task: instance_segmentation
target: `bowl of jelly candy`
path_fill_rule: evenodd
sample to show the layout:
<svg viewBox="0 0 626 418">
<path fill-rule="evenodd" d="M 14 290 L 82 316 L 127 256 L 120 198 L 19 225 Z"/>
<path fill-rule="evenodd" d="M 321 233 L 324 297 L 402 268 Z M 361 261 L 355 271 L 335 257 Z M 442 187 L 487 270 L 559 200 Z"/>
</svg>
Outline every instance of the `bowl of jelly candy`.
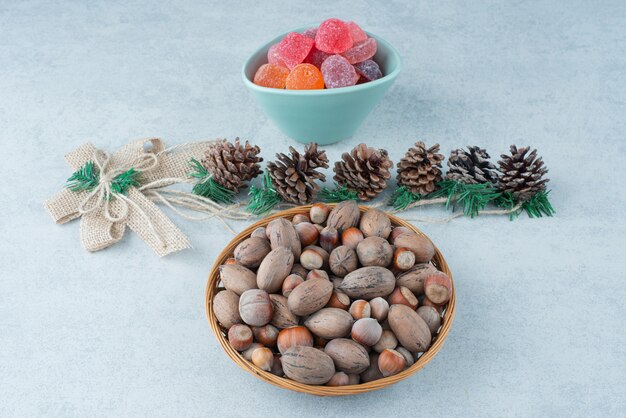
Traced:
<svg viewBox="0 0 626 418">
<path fill-rule="evenodd" d="M 379 36 L 362 30 L 357 24 L 336 19 L 328 19 L 318 26 L 308 26 L 284 33 L 262 46 L 247 59 L 242 70 L 243 82 L 260 107 L 287 136 L 304 143 L 314 141 L 322 145 L 334 143 L 352 136 L 382 98 L 402 69 L 402 61 L 396 49 Z"/>
</svg>

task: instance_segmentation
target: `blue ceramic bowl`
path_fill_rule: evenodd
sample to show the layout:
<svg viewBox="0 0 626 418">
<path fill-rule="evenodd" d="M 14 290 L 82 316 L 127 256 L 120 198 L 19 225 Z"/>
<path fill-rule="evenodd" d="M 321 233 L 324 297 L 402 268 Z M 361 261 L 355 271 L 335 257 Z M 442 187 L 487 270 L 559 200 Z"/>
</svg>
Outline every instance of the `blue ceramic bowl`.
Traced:
<svg viewBox="0 0 626 418">
<path fill-rule="evenodd" d="M 344 88 L 317 90 L 289 90 L 268 88 L 255 85 L 252 81 L 256 70 L 263 64 L 267 63 L 267 52 L 270 46 L 280 41 L 289 31 L 268 42 L 251 55 L 245 63 L 242 70 L 243 82 L 261 108 L 285 134 L 299 142 L 306 143 L 313 141 L 321 145 L 331 144 L 352 136 L 392 84 L 402 69 L 402 61 L 396 49 L 383 39 L 369 32 L 368 35 L 377 41 L 377 52 L 374 59 L 379 64 L 384 75 L 381 79 L 366 83 Z M 293 30 L 300 33 L 308 27 Z"/>
</svg>

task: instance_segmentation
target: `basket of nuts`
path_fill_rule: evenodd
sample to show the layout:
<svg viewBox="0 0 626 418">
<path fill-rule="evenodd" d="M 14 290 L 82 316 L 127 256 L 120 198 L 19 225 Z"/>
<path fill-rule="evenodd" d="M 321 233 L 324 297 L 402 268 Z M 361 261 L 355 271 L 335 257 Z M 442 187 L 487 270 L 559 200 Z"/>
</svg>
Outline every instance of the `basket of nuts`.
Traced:
<svg viewBox="0 0 626 418">
<path fill-rule="evenodd" d="M 336 396 L 356 394 L 383 388 L 410 376 L 425 366 L 441 348 L 454 320 L 455 294 L 451 273 L 443 256 L 430 240 L 415 227 L 399 218 L 374 208 L 359 207 L 355 201 L 346 201 L 335 205 L 317 204 L 295 208 L 274 214 L 252 225 L 237 236 L 219 255 L 207 280 L 205 307 L 209 323 L 222 347 L 235 363 L 264 381 L 286 389 L 322 396 Z"/>
</svg>

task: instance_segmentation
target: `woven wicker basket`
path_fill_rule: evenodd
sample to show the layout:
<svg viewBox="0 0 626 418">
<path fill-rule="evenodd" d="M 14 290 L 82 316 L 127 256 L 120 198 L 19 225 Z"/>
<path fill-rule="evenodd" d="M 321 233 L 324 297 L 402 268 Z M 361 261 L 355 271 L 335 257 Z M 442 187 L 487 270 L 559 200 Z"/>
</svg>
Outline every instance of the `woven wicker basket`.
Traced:
<svg viewBox="0 0 626 418">
<path fill-rule="evenodd" d="M 241 354 L 232 348 L 227 339 L 225 331 L 219 324 L 213 310 L 212 299 L 220 289 L 219 266 L 223 264 L 227 259 L 233 256 L 233 251 L 240 242 L 249 237 L 256 228 L 267 225 L 272 220 L 281 217 L 292 219 L 294 215 L 309 212 L 310 205 L 298 207 L 280 212 L 267 217 L 255 223 L 236 236 L 217 257 L 209 275 L 205 293 L 205 307 L 208 321 L 220 344 L 227 354 L 237 365 L 264 381 L 285 389 L 321 396 L 337 396 L 352 395 L 380 389 L 400 381 L 412 375 L 424 367 L 437 353 L 441 348 L 450 330 L 454 318 L 456 294 L 453 286 L 452 296 L 443 312 L 442 325 L 431 346 L 411 367 L 395 375 L 370 382 L 356 385 L 334 387 L 309 385 L 300 383 L 286 378 L 282 378 L 262 370 L 243 358 Z M 432 262 L 437 268 L 452 277 L 450 270 L 443 256 L 435 246 L 435 255 Z M 392 225 L 406 227 L 420 234 L 425 235 L 415 227 L 399 218 L 389 214 Z M 361 212 L 365 212 L 369 208 L 360 206 Z"/>
</svg>

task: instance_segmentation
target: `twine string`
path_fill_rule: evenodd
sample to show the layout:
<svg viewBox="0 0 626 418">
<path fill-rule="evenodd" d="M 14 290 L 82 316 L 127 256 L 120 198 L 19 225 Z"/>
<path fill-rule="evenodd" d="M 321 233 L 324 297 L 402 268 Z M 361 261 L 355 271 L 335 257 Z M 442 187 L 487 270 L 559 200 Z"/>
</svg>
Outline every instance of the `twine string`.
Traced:
<svg viewBox="0 0 626 418">
<path fill-rule="evenodd" d="M 139 173 L 149 171 L 155 169 L 159 163 L 159 159 L 157 155 L 153 153 L 145 152 L 139 156 L 114 168 L 109 169 L 111 158 L 110 154 L 102 150 L 97 149 L 93 154 L 92 159 L 95 165 L 98 169 L 99 175 L 98 183 L 78 205 L 78 212 L 82 215 L 90 214 L 102 209 L 105 219 L 112 223 L 116 223 L 125 221 L 129 214 L 130 205 L 144 219 L 158 240 L 161 246 L 165 246 L 165 241 L 150 216 L 135 202 L 123 194 L 113 192 L 111 185 L 114 179 L 119 175 L 133 169 Z M 119 205 L 119 215 L 113 215 L 111 211 L 111 203 L 113 194 L 118 199 Z"/>
</svg>

